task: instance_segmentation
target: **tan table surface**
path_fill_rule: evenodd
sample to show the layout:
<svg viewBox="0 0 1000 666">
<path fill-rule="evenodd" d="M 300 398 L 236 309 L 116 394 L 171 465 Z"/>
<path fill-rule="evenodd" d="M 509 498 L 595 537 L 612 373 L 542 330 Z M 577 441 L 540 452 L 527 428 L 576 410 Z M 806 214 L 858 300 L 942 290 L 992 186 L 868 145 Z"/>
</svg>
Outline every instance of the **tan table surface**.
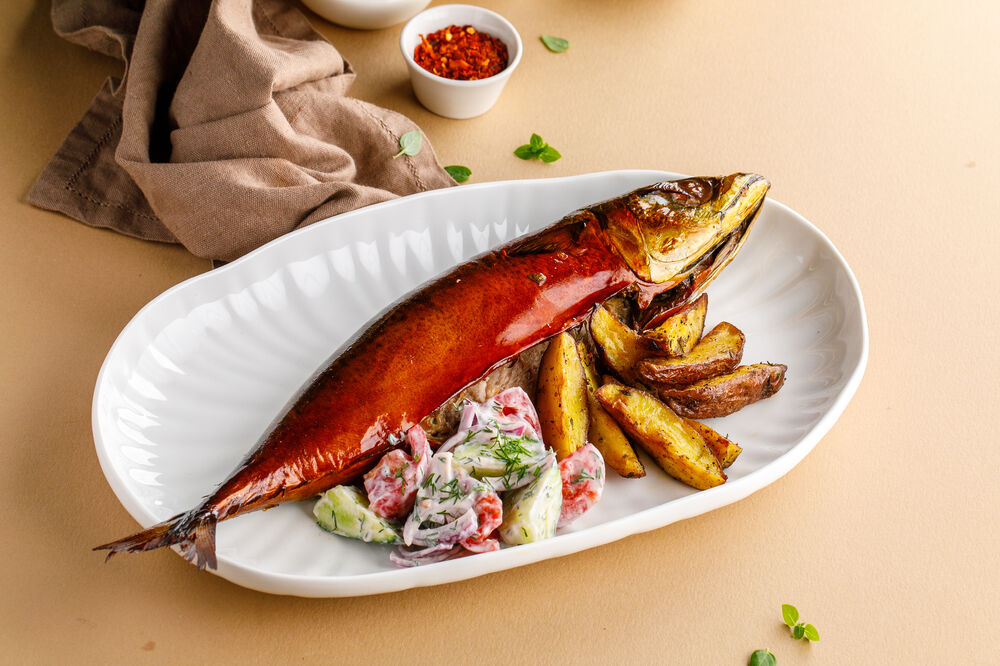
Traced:
<svg viewBox="0 0 1000 666">
<path fill-rule="evenodd" d="M 479 119 L 453 122 L 425 112 L 413 98 L 396 45 L 399 28 L 361 33 L 314 21 L 360 72 L 353 94 L 409 115 L 424 129 L 444 163 L 468 164 L 475 182 L 568 175 L 618 168 L 659 168 L 703 175 L 753 169 L 773 179 L 772 197 L 800 211 L 825 232 L 847 258 L 862 285 L 871 331 L 871 357 L 862 386 L 838 423 L 797 469 L 752 497 L 714 512 L 582 553 L 454 584 L 368 598 L 309 600 L 259 594 L 195 570 L 170 551 L 120 558 L 107 565 L 89 547 L 137 527 L 106 484 L 94 451 L 89 410 L 97 371 L 116 335 L 142 305 L 170 286 L 211 267 L 178 247 L 145 243 L 82 225 L 23 203 L 28 187 L 117 64 L 54 37 L 44 1 L 0 2 L 3 103 L 0 107 L 0 383 L 0 483 L 1 488 L 0 663 L 197 662 L 430 663 L 474 659 L 487 662 L 745 664 L 752 649 L 768 647 L 782 664 L 997 663 L 999 451 L 994 434 L 998 381 L 997 323 L 998 183 L 1000 179 L 1000 5 L 993 2 L 799 2 L 506 0 L 487 3 L 512 20 L 525 39 L 525 58 L 496 108 Z M 553 165 L 520 162 L 509 153 L 534 130 L 550 140 L 566 157 Z M 782 602 L 794 602 L 823 635 L 819 644 L 797 643 L 780 624 Z M 544 31 L 571 39 L 572 49 L 559 56 L 546 52 L 536 37 Z"/>
</svg>

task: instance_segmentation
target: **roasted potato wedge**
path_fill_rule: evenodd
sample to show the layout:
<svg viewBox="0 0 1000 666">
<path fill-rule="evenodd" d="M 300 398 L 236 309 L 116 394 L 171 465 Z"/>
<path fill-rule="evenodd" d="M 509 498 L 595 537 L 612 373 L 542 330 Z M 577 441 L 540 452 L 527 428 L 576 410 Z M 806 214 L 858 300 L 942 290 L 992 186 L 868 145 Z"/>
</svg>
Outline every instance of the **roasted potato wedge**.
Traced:
<svg viewBox="0 0 1000 666">
<path fill-rule="evenodd" d="M 614 384 L 607 384 L 598 389 L 596 395 L 601 404 L 618 422 L 657 462 L 665 472 L 686 484 L 698 489 L 705 489 L 725 483 L 726 477 L 717 458 L 708 447 L 700 434 L 649 392 Z"/>
<path fill-rule="evenodd" d="M 710 427 L 703 423 L 689 419 L 684 419 L 686 423 L 694 429 L 701 435 L 709 449 L 713 452 L 723 468 L 729 468 L 742 451 L 741 447 L 727 437 L 723 436 Z"/>
<path fill-rule="evenodd" d="M 541 361 L 536 392 L 536 405 L 544 442 L 556 452 L 557 459 L 561 460 L 586 444 L 589 425 L 589 411 L 584 373 L 575 341 L 571 334 L 563 332 L 552 339 Z"/>
<path fill-rule="evenodd" d="M 778 391 L 783 384 L 787 365 L 762 363 L 750 365 L 740 366 L 730 373 L 714 377 L 681 388 L 662 388 L 657 390 L 658 395 L 680 416 L 697 419 L 719 417 L 729 415 L 752 403 L 769 397 Z"/>
<path fill-rule="evenodd" d="M 578 341 L 577 348 L 584 370 L 590 419 L 588 439 L 601 453 L 608 466 L 622 476 L 629 478 L 637 478 L 645 476 L 645 469 L 625 435 L 617 423 L 604 409 L 598 401 L 595 394 L 600 384 L 591 352 L 583 341 Z"/>
<path fill-rule="evenodd" d="M 731 372 L 738 366 L 742 357 L 745 336 L 739 329 L 727 322 L 722 322 L 713 328 L 687 355 L 677 358 L 648 358 L 638 363 L 636 367 L 637 374 L 645 383 L 658 388 L 688 385 L 715 376 Z"/>
<path fill-rule="evenodd" d="M 660 349 L 666 352 L 670 357 L 681 357 L 692 351 L 701 338 L 707 311 L 708 299 L 707 294 L 702 294 L 699 298 L 689 304 L 657 326 L 643 332 L 643 336 L 649 339 Z"/>
<path fill-rule="evenodd" d="M 603 305 L 597 305 L 590 320 L 590 329 L 591 335 L 605 362 L 616 374 L 628 383 L 636 382 L 635 366 L 638 362 L 652 354 L 650 343 L 618 319 Z"/>
</svg>

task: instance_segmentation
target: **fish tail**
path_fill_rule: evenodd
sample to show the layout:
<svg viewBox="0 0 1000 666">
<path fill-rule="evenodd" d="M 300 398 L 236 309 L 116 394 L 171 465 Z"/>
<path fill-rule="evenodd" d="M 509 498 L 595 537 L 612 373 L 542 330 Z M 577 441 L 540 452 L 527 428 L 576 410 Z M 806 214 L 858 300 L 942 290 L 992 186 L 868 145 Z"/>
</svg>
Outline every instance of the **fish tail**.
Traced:
<svg viewBox="0 0 1000 666">
<path fill-rule="evenodd" d="M 215 549 L 215 531 L 217 519 L 211 512 L 199 511 L 188 514 L 181 514 L 154 526 L 125 538 L 95 547 L 93 550 L 108 550 L 106 561 L 116 554 L 123 552 L 140 552 L 156 549 L 161 547 L 177 545 L 182 556 L 200 569 L 217 569 Z"/>
</svg>

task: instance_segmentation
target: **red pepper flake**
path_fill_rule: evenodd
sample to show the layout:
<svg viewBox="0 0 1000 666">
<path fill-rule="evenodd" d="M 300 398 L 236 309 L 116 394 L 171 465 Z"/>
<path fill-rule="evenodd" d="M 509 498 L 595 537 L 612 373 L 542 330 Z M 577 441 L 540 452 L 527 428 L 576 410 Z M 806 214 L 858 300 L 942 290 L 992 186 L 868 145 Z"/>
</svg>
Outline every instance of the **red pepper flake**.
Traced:
<svg viewBox="0 0 1000 666">
<path fill-rule="evenodd" d="M 425 36 L 420 34 L 421 42 L 414 48 L 414 59 L 416 63 L 429 72 L 442 77 L 457 80 L 477 80 L 496 75 L 507 67 L 509 55 L 506 45 L 500 40 L 487 33 L 479 32 L 473 27 L 452 25 Z"/>
</svg>

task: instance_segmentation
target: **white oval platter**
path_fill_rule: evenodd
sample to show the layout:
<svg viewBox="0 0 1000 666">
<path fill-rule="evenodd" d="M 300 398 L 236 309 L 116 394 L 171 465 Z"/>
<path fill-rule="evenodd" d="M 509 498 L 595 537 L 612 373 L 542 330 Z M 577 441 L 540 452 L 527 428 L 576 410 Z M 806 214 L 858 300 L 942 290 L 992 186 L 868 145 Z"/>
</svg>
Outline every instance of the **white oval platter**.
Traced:
<svg viewBox="0 0 1000 666">
<path fill-rule="evenodd" d="M 328 355 L 388 304 L 451 266 L 522 234 L 533 232 L 578 208 L 678 174 L 653 171 L 614 171 L 563 178 L 475 184 L 418 194 L 337 216 L 286 235 L 232 263 L 179 284 L 148 303 L 124 329 L 109 352 L 98 377 L 93 404 L 93 426 L 97 451 L 106 479 L 126 509 L 145 528 L 192 507 L 232 471 L 290 397 Z M 770 361 L 788 364 L 786 386 L 776 395 L 714 424 L 745 448 L 724 485 L 699 492 L 671 479 L 646 457 L 647 477 L 630 481 L 611 474 L 601 502 L 579 521 L 550 540 L 409 569 L 397 569 L 389 562 L 387 546 L 373 546 L 327 534 L 314 525 L 309 502 L 293 503 L 220 523 L 217 537 L 218 575 L 247 587 L 271 593 L 318 597 L 365 595 L 456 581 L 575 552 L 695 516 L 742 499 L 791 470 L 835 423 L 860 383 L 867 360 L 868 332 L 860 288 L 844 258 L 817 228 L 786 206 L 768 199 L 742 252 L 709 288 L 708 325 L 728 320 L 746 332 L 744 363 Z"/>
</svg>

